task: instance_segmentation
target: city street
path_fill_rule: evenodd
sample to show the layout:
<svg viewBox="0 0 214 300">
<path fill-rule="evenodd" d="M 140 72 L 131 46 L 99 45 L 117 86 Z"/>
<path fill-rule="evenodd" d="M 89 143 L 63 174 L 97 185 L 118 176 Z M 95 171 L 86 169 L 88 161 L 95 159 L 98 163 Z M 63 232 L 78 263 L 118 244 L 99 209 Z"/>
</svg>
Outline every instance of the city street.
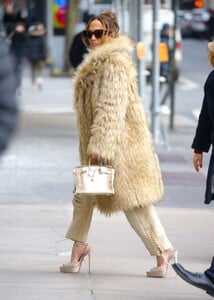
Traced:
<svg viewBox="0 0 214 300">
<path fill-rule="evenodd" d="M 136 300 L 140 299 L 151 300 L 212 299 L 206 293 L 189 285 L 176 276 L 170 265 L 166 279 L 154 279 L 146 277 L 146 271 L 155 265 L 155 259 L 150 257 L 141 241 L 130 227 L 122 213 L 108 218 L 95 211 L 89 241 L 93 249 L 91 261 L 91 274 L 88 273 L 88 261 L 86 257 L 80 274 L 63 274 L 59 272 L 59 266 L 70 259 L 71 242 L 64 238 L 72 213 L 73 167 L 79 164 L 76 118 L 72 108 L 72 78 L 55 78 L 46 76 L 43 90 L 32 91 L 28 71 L 26 70 L 23 85 L 23 91 L 19 101 L 20 109 L 20 121 L 18 130 L 10 147 L 1 159 L 0 180 L 0 207 L 1 211 L 0 228 L 1 239 L 0 246 L 0 295 L 2 300 L 72 300 Z M 213 204 L 206 206 L 203 202 L 206 173 L 209 155 L 205 155 L 203 168 L 198 175 L 193 171 L 191 144 L 197 122 L 194 112 L 199 110 L 203 95 L 203 85 L 210 69 L 207 61 L 206 40 L 184 40 L 183 45 L 184 55 L 180 80 L 176 86 L 176 109 L 174 131 L 168 131 L 168 148 L 164 143 L 164 139 L 160 136 L 160 143 L 155 146 L 160 160 L 165 188 L 164 199 L 156 206 L 168 236 L 178 251 L 178 261 L 191 271 L 202 271 L 209 266 L 213 252 Z M 169 123 L 165 115 L 165 124 Z"/>
</svg>

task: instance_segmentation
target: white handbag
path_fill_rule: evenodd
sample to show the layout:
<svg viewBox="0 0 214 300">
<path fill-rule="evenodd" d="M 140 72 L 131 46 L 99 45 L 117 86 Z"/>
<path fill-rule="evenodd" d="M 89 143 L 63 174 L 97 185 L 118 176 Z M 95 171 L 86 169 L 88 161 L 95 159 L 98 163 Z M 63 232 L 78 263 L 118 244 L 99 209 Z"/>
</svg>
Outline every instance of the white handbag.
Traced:
<svg viewBox="0 0 214 300">
<path fill-rule="evenodd" d="M 114 181 L 115 171 L 114 167 L 109 166 L 89 165 L 87 166 L 80 166 L 76 167 L 73 169 L 74 181 L 74 194 L 78 194 L 80 195 L 84 194 L 89 195 L 109 195 L 109 196 L 114 194 Z"/>
</svg>

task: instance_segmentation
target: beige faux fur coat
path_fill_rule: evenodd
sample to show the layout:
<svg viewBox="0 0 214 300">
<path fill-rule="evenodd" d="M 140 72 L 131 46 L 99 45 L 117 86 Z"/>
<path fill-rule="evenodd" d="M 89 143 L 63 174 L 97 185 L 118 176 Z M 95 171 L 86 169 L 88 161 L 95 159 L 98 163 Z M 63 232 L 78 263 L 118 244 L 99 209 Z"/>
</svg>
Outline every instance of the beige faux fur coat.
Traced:
<svg viewBox="0 0 214 300">
<path fill-rule="evenodd" d="M 109 41 L 87 54 L 83 62 L 78 69 L 74 81 L 74 106 L 76 110 L 79 133 L 80 153 L 80 158 L 83 165 L 88 164 L 90 154 L 95 153 L 109 163 L 116 169 L 115 184 L 115 196 L 96 196 L 95 201 L 97 208 L 102 212 L 108 214 L 121 210 L 127 211 L 135 207 L 142 207 L 160 200 L 163 194 L 163 187 L 159 163 L 153 147 L 151 136 L 148 128 L 142 102 L 138 94 L 137 76 L 135 67 L 132 59 L 133 43 L 126 35 L 119 35 L 118 37 Z"/>
</svg>

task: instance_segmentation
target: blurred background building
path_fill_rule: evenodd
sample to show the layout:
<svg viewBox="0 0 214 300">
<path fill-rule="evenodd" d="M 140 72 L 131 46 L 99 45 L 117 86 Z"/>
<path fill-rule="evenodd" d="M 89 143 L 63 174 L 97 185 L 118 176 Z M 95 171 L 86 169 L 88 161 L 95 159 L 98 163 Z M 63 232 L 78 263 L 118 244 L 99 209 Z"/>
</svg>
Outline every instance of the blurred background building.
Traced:
<svg viewBox="0 0 214 300">
<path fill-rule="evenodd" d="M 35 0 L 2 0 L 1 2 L 2 8 L 11 2 L 15 3 L 16 10 L 19 10 L 25 17 L 27 14 L 30 24 L 36 21 L 44 22 L 47 31 L 47 42 L 49 49 L 50 64 L 54 67 L 59 69 L 63 67 L 64 43 L 64 39 L 66 20 L 67 0 L 45 0 L 41 1 Z M 214 12 L 214 0 L 166 0 L 159 3 L 166 8 L 171 10 L 173 3 L 177 2 L 179 7 L 178 16 L 179 25 L 181 29 L 182 36 L 202 36 L 209 37 L 209 26 L 210 18 Z M 153 1 L 149 0 L 140 1 L 136 0 L 80 0 L 80 4 L 77 22 L 74 33 L 81 31 L 85 25 L 84 20 L 85 13 L 92 14 L 96 14 L 105 9 L 112 8 L 112 7 L 118 12 L 118 16 L 120 23 L 121 30 L 128 33 L 136 39 L 135 33 L 136 31 L 135 27 L 130 26 L 130 22 L 134 22 L 137 16 L 138 10 L 134 8 L 135 4 L 143 3 L 146 5 L 152 5 Z"/>
</svg>

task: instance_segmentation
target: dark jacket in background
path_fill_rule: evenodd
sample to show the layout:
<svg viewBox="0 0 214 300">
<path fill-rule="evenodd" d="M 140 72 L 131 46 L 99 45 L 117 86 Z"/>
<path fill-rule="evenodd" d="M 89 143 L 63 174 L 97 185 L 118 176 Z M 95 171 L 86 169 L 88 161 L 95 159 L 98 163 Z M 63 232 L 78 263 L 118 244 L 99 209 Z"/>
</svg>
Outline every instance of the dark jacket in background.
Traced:
<svg viewBox="0 0 214 300">
<path fill-rule="evenodd" d="M 72 66 L 75 70 L 78 66 L 82 61 L 84 56 L 87 52 L 87 48 L 86 47 L 82 41 L 82 32 L 79 33 L 75 35 L 70 48 L 69 53 L 69 58 L 71 66 Z"/>
<path fill-rule="evenodd" d="M 33 30 L 29 30 L 28 34 L 27 49 L 27 55 L 28 59 L 36 61 L 41 60 L 45 60 L 47 56 L 46 34 L 46 30 L 41 30 L 31 29 Z"/>
<path fill-rule="evenodd" d="M 19 12 L 11 14 L 9 14 L 5 12 L 3 18 L 3 22 L 6 34 L 6 36 L 10 35 L 14 30 L 17 23 L 23 21 L 21 17 L 21 13 Z"/>
<path fill-rule="evenodd" d="M 5 48 L 3 44 L 4 42 L 0 36 L 0 154 L 5 150 L 13 134 L 17 124 L 18 111 L 17 107 L 17 103 L 15 93 L 15 87 L 13 75 L 12 70 L 12 65 L 10 57 L 8 53 L 6 53 Z"/>
<path fill-rule="evenodd" d="M 88 53 L 88 49 L 87 48 L 84 44 L 82 40 L 82 31 L 75 35 L 71 44 L 69 52 L 69 59 L 71 66 L 75 69 L 76 69 L 83 59 L 85 54 Z M 88 11 L 85 11 L 83 17 L 83 21 L 86 25 L 88 23 L 90 19 L 91 19 L 96 15 L 92 14 L 88 14 Z"/>
<path fill-rule="evenodd" d="M 19 32 L 15 31 L 13 35 L 12 34 L 10 49 L 9 48 L 10 53 L 17 57 L 22 58 L 22 57 L 26 57 L 27 53 L 27 36 L 26 32 Z"/>
<path fill-rule="evenodd" d="M 214 38 L 214 16 L 212 13 L 208 22 L 208 38 L 211 42 Z"/>
<path fill-rule="evenodd" d="M 209 204 L 214 198 L 214 191 L 212 191 L 212 178 L 214 174 L 214 154 L 213 150 L 214 140 L 214 70 L 212 70 L 209 75 L 204 85 L 204 96 L 200 114 L 196 131 L 194 139 L 193 138 L 192 148 L 199 150 L 203 152 L 208 152 L 212 144 L 212 151 L 208 170 L 205 197 L 205 204 Z"/>
</svg>

